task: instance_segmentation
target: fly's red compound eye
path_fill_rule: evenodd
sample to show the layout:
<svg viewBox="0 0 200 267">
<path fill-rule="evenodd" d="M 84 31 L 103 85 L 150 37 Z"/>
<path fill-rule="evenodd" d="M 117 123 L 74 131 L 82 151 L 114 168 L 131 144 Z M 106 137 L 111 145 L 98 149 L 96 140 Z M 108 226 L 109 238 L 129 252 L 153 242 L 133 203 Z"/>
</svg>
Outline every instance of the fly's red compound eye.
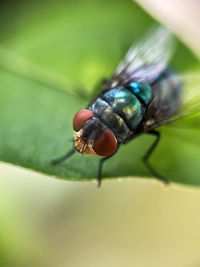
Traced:
<svg viewBox="0 0 200 267">
<path fill-rule="evenodd" d="M 83 126 L 86 121 L 92 117 L 93 117 L 93 113 L 89 110 L 85 109 L 82 109 L 78 111 L 75 115 L 73 121 L 73 127 L 76 132 L 78 132 Z"/>
<path fill-rule="evenodd" d="M 93 148 L 96 154 L 102 156 L 109 156 L 113 154 L 117 151 L 117 141 L 113 133 L 109 130 L 105 130 L 101 136 L 96 140 L 93 146 Z"/>
</svg>

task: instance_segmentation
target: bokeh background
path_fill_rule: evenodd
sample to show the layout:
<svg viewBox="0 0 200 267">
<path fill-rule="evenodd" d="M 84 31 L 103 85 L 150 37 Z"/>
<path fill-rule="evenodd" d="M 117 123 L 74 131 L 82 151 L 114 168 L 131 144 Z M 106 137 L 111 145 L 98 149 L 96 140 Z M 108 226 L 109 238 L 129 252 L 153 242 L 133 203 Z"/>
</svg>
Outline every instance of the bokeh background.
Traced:
<svg viewBox="0 0 200 267">
<path fill-rule="evenodd" d="M 169 267 L 200 267 L 200 261 L 200 192 L 198 187 L 180 186 L 173 184 L 166 188 L 157 181 L 148 179 L 130 178 L 105 181 L 101 189 L 97 189 L 95 182 L 72 182 L 59 180 L 21 168 L 1 163 L 0 171 L 0 266 L 5 267 L 58 267 L 108 267 L 134 266 L 143 267 Z M 191 48 L 191 53 L 180 46 L 179 52 L 179 61 L 173 63 L 180 71 L 193 70 L 198 66 L 198 60 L 193 57 L 198 57 L 200 49 L 198 43 L 200 22 L 197 14 L 200 7 L 198 1 L 169 1 L 162 5 L 156 1 L 139 1 L 142 7 L 131 1 L 80 1 L 53 1 L 49 0 L 41 1 L 34 1 L 1 1 L 0 6 L 0 19 L 1 65 L 11 71 L 16 61 L 11 65 L 8 59 L 13 60 L 13 54 L 20 56 L 45 68 L 65 76 L 69 77 L 69 83 L 78 83 L 90 90 L 98 80 L 112 72 L 115 65 L 135 38 L 142 36 L 148 27 L 155 23 L 151 16 L 147 14 L 144 8 L 155 17 L 167 25 Z M 12 50 L 12 56 L 7 52 Z"/>
</svg>

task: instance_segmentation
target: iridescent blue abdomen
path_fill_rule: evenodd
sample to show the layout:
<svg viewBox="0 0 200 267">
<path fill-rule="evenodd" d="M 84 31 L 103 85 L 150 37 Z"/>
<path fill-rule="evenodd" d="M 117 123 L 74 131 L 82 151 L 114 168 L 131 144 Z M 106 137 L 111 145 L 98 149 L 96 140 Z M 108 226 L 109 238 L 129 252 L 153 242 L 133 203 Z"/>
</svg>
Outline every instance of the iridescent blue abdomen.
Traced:
<svg viewBox="0 0 200 267">
<path fill-rule="evenodd" d="M 127 86 L 133 93 L 133 94 L 137 96 L 140 101 L 145 104 L 148 105 L 152 98 L 152 91 L 151 87 L 147 84 L 146 83 L 130 82 Z"/>
</svg>

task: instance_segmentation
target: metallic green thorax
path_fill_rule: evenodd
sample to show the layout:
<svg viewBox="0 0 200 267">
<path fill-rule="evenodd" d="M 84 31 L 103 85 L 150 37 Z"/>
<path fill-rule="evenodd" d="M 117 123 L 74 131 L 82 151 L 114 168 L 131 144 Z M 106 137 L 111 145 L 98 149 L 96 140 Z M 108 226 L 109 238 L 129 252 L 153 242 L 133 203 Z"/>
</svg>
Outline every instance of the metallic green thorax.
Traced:
<svg viewBox="0 0 200 267">
<path fill-rule="evenodd" d="M 109 104 L 113 111 L 123 118 L 130 130 L 135 130 L 142 119 L 142 109 L 141 104 L 137 97 L 130 91 L 126 89 L 118 89 L 118 88 L 109 91 L 102 96 L 105 101 Z"/>
<path fill-rule="evenodd" d="M 127 85 L 127 89 L 120 87 L 113 89 L 102 94 L 91 104 L 89 108 L 108 128 L 112 130 L 119 142 L 123 142 L 138 126 L 142 120 L 143 116 L 143 110 L 142 106 L 146 105 L 150 102 L 151 98 L 151 88 L 147 85 L 143 83 L 142 84 L 134 82 Z"/>
</svg>

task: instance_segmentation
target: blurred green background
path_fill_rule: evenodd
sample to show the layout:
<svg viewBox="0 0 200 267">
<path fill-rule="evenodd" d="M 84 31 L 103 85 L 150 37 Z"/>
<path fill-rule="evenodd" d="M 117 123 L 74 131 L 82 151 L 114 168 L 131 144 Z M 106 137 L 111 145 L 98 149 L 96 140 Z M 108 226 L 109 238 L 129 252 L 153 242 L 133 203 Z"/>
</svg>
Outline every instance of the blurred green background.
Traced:
<svg viewBox="0 0 200 267">
<path fill-rule="evenodd" d="M 96 189 L 96 183 L 71 182 L 59 180 L 7 164 L 1 164 L 0 173 L 0 266 L 5 267 L 49 267 L 84 267 L 117 266 L 160 267 L 200 267 L 200 230 L 200 197 L 199 190 L 189 187 L 179 187 L 174 185 L 164 188 L 162 184 L 152 180 L 132 178 L 104 182 L 101 189 Z M 69 93 L 68 102 L 81 92 L 91 92 L 93 87 L 104 77 L 108 77 L 133 41 L 143 36 L 147 29 L 156 23 L 141 7 L 131 1 L 60 1 L 34 1 L 1 1 L 0 6 L 0 79 L 1 93 L 0 118 L 2 122 L 0 133 L 1 160 L 53 174 L 54 169 L 47 169 L 47 163 L 55 153 L 60 154 L 63 148 L 65 152 L 66 132 L 70 137 L 72 114 L 87 103 L 79 97 L 73 104 L 69 113 L 63 113 L 64 101 L 61 109 L 57 102 L 57 96 L 50 87 L 56 87 Z M 170 156 L 159 165 L 175 180 L 191 184 L 200 184 L 199 173 L 199 148 L 191 140 L 195 131 L 184 131 L 181 138 L 175 129 L 164 130 L 169 135 L 165 138 L 154 162 L 168 149 Z M 149 176 L 142 164 L 130 157 L 126 158 L 127 153 L 145 142 L 151 141 L 142 139 L 135 147 L 125 148 L 116 160 L 107 167 L 107 176 L 119 176 L 132 174 Z M 69 177 L 95 177 L 94 169 L 88 170 L 87 158 L 80 163 L 78 157 L 63 166 L 54 174 L 65 177 L 67 171 Z M 191 52 L 179 43 L 172 65 L 180 72 L 195 70 L 200 64 Z M 169 147 L 168 138 L 175 132 L 176 137 Z M 61 119 L 51 125 L 51 117 Z M 49 108 L 53 110 L 47 118 L 42 113 L 49 112 Z M 47 93 L 51 93 L 51 100 L 46 100 Z M 185 162 L 178 160 L 177 155 L 182 156 Z M 182 166 L 191 158 L 187 168 Z M 199 142 L 199 131 L 194 138 Z M 177 154 L 171 149 L 177 145 Z M 180 178 L 172 175 L 177 173 L 182 174 Z M 27 106 L 35 106 L 28 112 Z M 174 161 L 173 169 L 168 162 Z M 34 148 L 42 147 L 41 152 Z M 24 125 L 23 132 L 21 128 L 22 121 Z M 30 129 L 29 120 L 33 122 Z M 58 98 L 62 100 L 62 92 Z M 48 118 L 47 124 L 43 121 Z M 30 116 L 35 115 L 35 120 Z M 21 144 L 25 144 L 26 150 Z"/>
</svg>

